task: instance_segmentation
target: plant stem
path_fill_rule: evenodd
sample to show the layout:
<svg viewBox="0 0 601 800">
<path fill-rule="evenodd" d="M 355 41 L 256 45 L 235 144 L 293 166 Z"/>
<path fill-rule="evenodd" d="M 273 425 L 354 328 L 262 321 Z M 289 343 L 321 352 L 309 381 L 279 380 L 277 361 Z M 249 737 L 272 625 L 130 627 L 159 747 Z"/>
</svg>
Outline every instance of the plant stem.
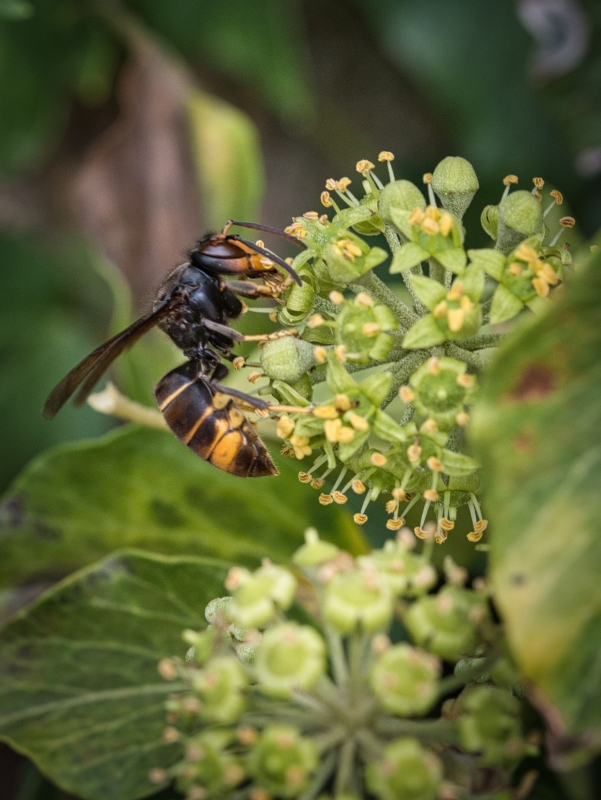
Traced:
<svg viewBox="0 0 601 800">
<path fill-rule="evenodd" d="M 327 313 L 334 317 L 340 313 L 342 306 L 338 306 L 333 303 L 329 300 L 319 297 L 317 294 L 314 299 L 314 304 L 315 310 Z"/>
<path fill-rule="evenodd" d="M 331 625 L 325 624 L 323 629 L 327 641 L 332 669 L 336 683 L 341 687 L 345 687 L 348 683 L 349 676 L 348 667 L 341 636 Z"/>
<path fill-rule="evenodd" d="M 337 756 L 336 752 L 332 752 L 324 759 L 317 771 L 313 779 L 312 785 L 303 793 L 299 795 L 298 800 L 314 800 L 319 794 L 324 785 L 325 785 L 334 771 L 336 764 Z"/>
<path fill-rule="evenodd" d="M 423 269 L 421 263 L 401 274 L 404 282 L 412 298 L 415 310 L 420 317 L 428 312 L 415 293 L 410 281 L 410 275 L 423 275 Z M 387 225 L 385 229 L 385 236 L 393 254 L 397 252 L 401 245 L 398 235 L 392 227 Z"/>
<path fill-rule="evenodd" d="M 428 260 L 429 268 L 429 274 L 431 279 L 435 280 L 440 283 L 444 286 L 446 283 L 447 270 L 433 258 Z"/>
<path fill-rule="evenodd" d="M 451 356 L 461 360 L 465 362 L 478 371 L 482 371 L 490 362 L 494 357 L 495 353 L 471 352 L 449 341 L 445 347 L 446 353 Z"/>
<path fill-rule="evenodd" d="M 471 351 L 494 347 L 498 346 L 500 342 L 507 338 L 508 334 L 498 333 L 493 334 L 482 334 L 474 336 L 461 342 L 461 348 Z"/>
<path fill-rule="evenodd" d="M 349 738 L 341 746 L 338 757 L 338 762 L 334 786 L 334 796 L 338 797 L 346 791 L 349 785 L 354 766 L 357 743 L 354 738 Z"/>
<path fill-rule="evenodd" d="M 460 744 L 456 723 L 446 719 L 430 720 L 418 720 L 400 719 L 382 716 L 376 720 L 374 727 L 375 732 L 382 735 L 394 737 L 401 736 L 414 736 L 421 740 L 438 742 L 443 744 L 452 745 Z"/>
</svg>

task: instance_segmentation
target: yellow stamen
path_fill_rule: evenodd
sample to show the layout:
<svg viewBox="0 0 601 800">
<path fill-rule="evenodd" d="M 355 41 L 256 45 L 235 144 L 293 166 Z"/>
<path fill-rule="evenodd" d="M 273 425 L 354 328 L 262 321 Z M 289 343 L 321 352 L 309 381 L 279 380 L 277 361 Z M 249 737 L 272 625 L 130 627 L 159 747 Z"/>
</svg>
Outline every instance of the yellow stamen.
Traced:
<svg viewBox="0 0 601 800">
<path fill-rule="evenodd" d="M 431 219 L 435 221 L 439 221 L 440 217 L 440 212 L 436 206 L 432 205 L 428 205 L 425 211 L 425 217 Z"/>
<path fill-rule="evenodd" d="M 381 453 L 376 452 L 370 456 L 370 460 L 373 465 L 379 467 L 383 467 L 387 462 L 387 458 Z"/>
<path fill-rule="evenodd" d="M 324 317 L 320 314 L 316 313 L 311 316 L 307 322 L 307 327 L 311 328 L 315 328 L 320 326 L 324 324 Z"/>
<path fill-rule="evenodd" d="M 532 179 L 535 188 L 539 190 L 542 189 L 545 183 L 544 179 L 543 179 L 539 177 L 536 177 Z"/>
<path fill-rule="evenodd" d="M 455 420 L 459 426 L 464 427 L 469 423 L 469 415 L 465 412 L 461 411 L 455 416 Z"/>
<path fill-rule="evenodd" d="M 512 275 L 517 277 L 523 273 L 523 270 L 521 266 L 516 262 L 512 262 L 509 267 L 508 269 L 508 273 Z"/>
<path fill-rule="evenodd" d="M 538 259 L 538 253 L 529 245 L 522 244 L 514 251 L 514 257 L 523 261 L 529 263 Z"/>
<path fill-rule="evenodd" d="M 332 303 L 336 305 L 341 305 L 344 300 L 344 295 L 340 292 L 336 290 L 332 290 L 329 294 L 329 298 Z"/>
<path fill-rule="evenodd" d="M 422 450 L 420 446 L 415 444 L 413 444 L 408 447 L 407 451 L 407 455 L 410 462 L 415 463 L 419 462 L 421 455 Z"/>
<path fill-rule="evenodd" d="M 387 520 L 386 524 L 386 528 L 390 530 L 398 530 L 404 525 L 405 521 L 403 518 L 399 518 L 395 519 L 391 519 Z"/>
<path fill-rule="evenodd" d="M 327 405 L 325 406 L 317 407 L 313 410 L 313 414 L 316 418 L 327 420 L 336 419 L 338 416 L 338 412 L 333 405 Z"/>
<path fill-rule="evenodd" d="M 427 368 L 429 373 L 433 375 L 439 374 L 440 370 L 440 363 L 439 359 L 435 357 L 431 357 L 427 363 Z"/>
<path fill-rule="evenodd" d="M 362 334 L 366 337 L 370 338 L 379 334 L 381 330 L 380 325 L 375 322 L 369 322 L 362 325 Z"/>
<path fill-rule="evenodd" d="M 322 364 L 326 362 L 327 358 L 327 350 L 323 347 L 319 346 L 314 348 L 314 354 L 315 360 L 317 364 Z"/>
<path fill-rule="evenodd" d="M 464 286 L 462 282 L 456 279 L 447 295 L 447 299 L 451 301 L 455 301 L 459 300 L 462 296 L 464 292 Z"/>
<path fill-rule="evenodd" d="M 347 496 L 343 494 L 339 491 L 335 491 L 332 496 L 334 501 L 338 504 L 345 504 L 348 500 Z"/>
<path fill-rule="evenodd" d="M 463 297 L 462 295 L 460 302 L 460 306 L 464 311 L 468 312 L 473 308 L 473 304 L 470 298 L 466 295 L 464 295 Z"/>
<path fill-rule="evenodd" d="M 321 225 L 325 225 L 329 220 L 327 215 L 325 214 L 324 214 L 319 217 L 319 222 Z"/>
<path fill-rule="evenodd" d="M 233 359 L 232 365 L 236 370 L 242 369 L 245 365 L 245 360 L 243 357 L 239 356 Z"/>
<path fill-rule="evenodd" d="M 254 383 L 262 377 L 262 373 L 257 371 L 254 371 L 247 375 L 247 380 L 252 383 Z"/>
<path fill-rule="evenodd" d="M 359 494 L 363 494 L 366 490 L 366 486 L 360 479 L 356 479 L 352 481 L 351 487 L 354 493 Z"/>
<path fill-rule="evenodd" d="M 563 196 L 561 192 L 557 190 L 553 190 L 550 192 L 550 196 L 555 200 L 556 205 L 561 205 L 563 202 Z"/>
<path fill-rule="evenodd" d="M 437 472 L 441 472 L 444 470 L 444 466 L 440 460 L 434 456 L 432 456 L 427 459 L 427 465 L 430 470 Z"/>
<path fill-rule="evenodd" d="M 325 421 L 324 426 L 324 433 L 328 441 L 334 443 L 338 441 L 338 435 L 340 430 L 342 426 L 342 421 L 338 418 L 334 419 L 329 419 Z"/>
<path fill-rule="evenodd" d="M 354 412 L 350 412 L 347 416 L 348 421 L 355 430 L 360 431 L 365 431 L 369 430 L 369 422 L 364 418 Z"/>
<path fill-rule="evenodd" d="M 336 394 L 334 397 L 334 404 L 337 409 L 342 412 L 348 411 L 352 407 L 352 403 L 346 394 Z"/>
<path fill-rule="evenodd" d="M 423 492 L 423 497 L 427 500 L 431 502 L 436 502 L 439 498 L 439 493 L 432 489 L 428 489 Z"/>
<path fill-rule="evenodd" d="M 433 312 L 433 316 L 438 319 L 442 318 L 446 315 L 448 308 L 447 302 L 443 300 L 435 306 Z"/>
<path fill-rule="evenodd" d="M 366 514 L 356 513 L 353 517 L 354 522 L 359 525 L 363 525 L 367 522 L 368 518 Z"/>
<path fill-rule="evenodd" d="M 334 191 L 338 188 L 338 184 L 336 180 L 332 178 L 328 179 L 325 184 L 325 188 L 330 191 Z"/>
<path fill-rule="evenodd" d="M 404 403 L 408 403 L 414 400 L 415 396 L 413 392 L 410 387 L 405 385 L 400 387 L 399 392 L 400 397 Z"/>
<path fill-rule="evenodd" d="M 540 297 L 545 297 L 549 295 L 550 289 L 549 285 L 543 275 L 539 277 L 535 278 L 531 281 L 536 292 Z"/>
<path fill-rule="evenodd" d="M 399 505 L 399 501 L 392 499 L 387 502 L 385 506 L 387 514 L 391 514 L 393 513 L 398 509 Z"/>
<path fill-rule="evenodd" d="M 439 429 L 438 425 L 435 420 L 430 418 L 425 421 L 421 427 L 421 430 L 425 433 L 429 434 L 433 434 L 437 433 Z"/>
<path fill-rule="evenodd" d="M 331 495 L 322 493 L 319 497 L 319 503 L 322 505 L 328 505 L 332 503 L 333 499 Z"/>
<path fill-rule="evenodd" d="M 573 228 L 575 224 L 575 220 L 573 217 L 569 216 L 565 216 L 559 220 L 559 224 L 563 227 L 566 228 Z"/>
<path fill-rule="evenodd" d="M 456 309 L 449 309 L 447 313 L 447 320 L 449 328 L 452 332 L 456 332 L 460 331 L 463 326 L 465 319 L 465 312 L 461 307 Z"/>
<path fill-rule="evenodd" d="M 472 542 L 478 542 L 482 537 L 482 532 L 478 533 L 474 531 L 467 534 L 467 539 Z"/>
<path fill-rule="evenodd" d="M 340 191 L 344 193 L 352 182 L 348 177 L 342 177 L 338 182 L 338 187 Z"/>
<path fill-rule="evenodd" d="M 322 488 L 325 482 L 326 481 L 322 478 L 314 478 L 311 482 L 311 488 L 312 488 L 316 490 Z"/>
<path fill-rule="evenodd" d="M 394 156 L 392 152 L 386 151 L 381 151 L 378 155 L 378 161 L 383 162 L 389 162 L 394 160 Z"/>
<path fill-rule="evenodd" d="M 445 212 L 441 216 L 439 224 L 440 228 L 440 233 L 445 237 L 449 235 L 452 230 L 453 224 L 453 219 L 450 214 Z"/>
<path fill-rule="evenodd" d="M 293 432 L 295 427 L 295 423 L 289 416 L 285 415 L 278 420 L 276 430 L 277 436 L 283 439 L 287 439 Z"/>
<path fill-rule="evenodd" d="M 433 174 L 431 173 L 425 173 L 422 178 L 424 184 L 429 184 L 432 182 L 433 178 Z"/>
<path fill-rule="evenodd" d="M 303 217 L 309 220 L 316 221 L 318 220 L 319 216 L 318 212 L 312 211 L 311 211 L 303 213 Z"/>
<path fill-rule="evenodd" d="M 487 529 L 488 525 L 488 521 L 484 519 L 483 519 L 476 522 L 475 526 L 475 530 L 478 534 L 483 532 Z"/>
<path fill-rule="evenodd" d="M 549 263 L 543 263 L 542 273 L 544 277 L 550 285 L 554 286 L 559 282 L 559 278 Z"/>
<path fill-rule="evenodd" d="M 469 388 L 473 387 L 474 383 L 474 376 L 464 373 L 457 376 L 456 380 L 457 384 L 465 388 Z"/>
<path fill-rule="evenodd" d="M 332 207 L 333 203 L 332 204 L 330 193 L 327 191 L 323 191 L 320 196 L 320 200 L 323 206 L 326 207 Z"/>
<path fill-rule="evenodd" d="M 407 494 L 405 490 L 399 487 L 392 490 L 392 495 L 395 500 L 400 502 L 407 498 Z"/>
<path fill-rule="evenodd" d="M 423 232 L 429 235 L 435 235 L 439 233 L 440 229 L 438 222 L 428 217 L 426 217 L 422 222 L 420 226 Z"/>
<path fill-rule="evenodd" d="M 356 296 L 355 300 L 356 304 L 366 307 L 370 307 L 374 305 L 373 299 L 365 292 L 359 292 Z"/>
<path fill-rule="evenodd" d="M 302 471 L 298 473 L 298 479 L 302 484 L 310 483 L 312 479 L 312 476 L 308 473 Z"/>
<path fill-rule="evenodd" d="M 338 361 L 342 363 L 346 362 L 346 346 L 341 344 L 342 345 L 337 345 L 334 349 L 335 355 Z"/>
<path fill-rule="evenodd" d="M 503 182 L 504 185 L 507 186 L 518 183 L 518 177 L 515 175 L 511 174 L 504 177 Z"/>
<path fill-rule="evenodd" d="M 365 177 L 370 171 L 374 169 L 374 164 L 366 159 L 364 159 L 357 162 L 356 166 L 356 170 Z"/>
<path fill-rule="evenodd" d="M 419 207 L 415 207 L 408 217 L 409 224 L 413 225 L 420 224 L 424 220 L 425 216 L 425 212 L 421 209 Z"/>
<path fill-rule="evenodd" d="M 354 440 L 355 436 L 355 432 L 353 429 L 346 426 L 342 426 L 338 433 L 338 443 L 344 444 L 349 443 Z"/>
<path fill-rule="evenodd" d="M 444 517 L 443 516 L 440 520 L 440 526 L 443 530 L 448 531 L 452 530 L 455 526 L 455 522 L 448 519 Z"/>
</svg>

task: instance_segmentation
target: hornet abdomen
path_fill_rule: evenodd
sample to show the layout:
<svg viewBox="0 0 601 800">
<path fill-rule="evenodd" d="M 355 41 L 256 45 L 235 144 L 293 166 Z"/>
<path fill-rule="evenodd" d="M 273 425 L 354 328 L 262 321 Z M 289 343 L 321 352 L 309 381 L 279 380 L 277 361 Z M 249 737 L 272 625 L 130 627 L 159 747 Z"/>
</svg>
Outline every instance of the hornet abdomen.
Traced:
<svg viewBox="0 0 601 800">
<path fill-rule="evenodd" d="M 242 477 L 258 477 L 279 474 L 265 446 L 241 410 L 231 398 L 213 388 L 208 380 L 200 375 L 194 362 L 187 362 L 164 376 L 155 387 L 154 392 L 158 407 L 174 434 L 199 456 L 223 471 Z"/>
</svg>

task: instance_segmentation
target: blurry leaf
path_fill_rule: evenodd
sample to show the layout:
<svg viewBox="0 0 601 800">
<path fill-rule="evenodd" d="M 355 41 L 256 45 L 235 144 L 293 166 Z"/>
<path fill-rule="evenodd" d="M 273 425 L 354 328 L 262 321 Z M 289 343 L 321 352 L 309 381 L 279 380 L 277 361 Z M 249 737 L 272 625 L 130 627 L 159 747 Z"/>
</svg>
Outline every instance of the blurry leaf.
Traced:
<svg viewBox="0 0 601 800">
<path fill-rule="evenodd" d="M 138 301 L 148 301 L 170 268 L 181 259 L 181 253 L 198 238 L 200 227 L 199 202 L 186 128 L 185 100 L 189 91 L 189 78 L 185 71 L 160 51 L 155 44 L 142 36 L 138 36 L 129 62 L 120 75 L 117 91 L 120 111 L 118 118 L 91 146 L 73 184 L 74 212 L 83 228 L 110 260 L 124 272 Z"/>
<path fill-rule="evenodd" d="M 199 180 L 204 189 L 204 198 L 210 225 L 220 230 L 228 219 L 251 220 L 257 218 L 264 181 L 261 154 L 257 132 L 250 118 L 227 103 L 200 91 L 192 90 L 187 99 L 188 115 L 193 152 Z"/>
<path fill-rule="evenodd" d="M 364 550 L 363 538 L 345 510 L 321 507 L 309 488 L 297 482 L 298 462 L 286 458 L 279 464 L 282 474 L 277 478 L 241 479 L 222 472 L 196 456 L 168 432 L 126 427 L 104 438 L 57 447 L 36 459 L 13 484 L 0 510 L 0 534 L 3 540 L 4 556 L 0 563 L 0 585 L 10 586 L 39 579 L 43 576 L 60 577 L 122 546 L 136 546 L 156 552 L 175 554 L 210 555 L 254 565 L 264 557 L 285 561 L 303 541 L 303 531 L 309 526 L 316 526 L 323 537 L 352 552 Z"/>
<path fill-rule="evenodd" d="M 14 20 L 25 19 L 31 16 L 34 12 L 33 5 L 25 0 L 0 0 L 0 18 L 12 19 Z"/>
<path fill-rule="evenodd" d="M 205 627 L 204 608 L 210 599 L 224 594 L 225 566 L 220 562 L 195 558 L 170 558 L 124 551 L 70 577 L 0 631 L 0 673 L 3 677 L 0 693 L 0 736 L 34 760 L 38 767 L 61 787 L 89 800 L 132 800 L 157 791 L 148 779 L 148 771 L 157 766 L 168 767 L 181 757 L 180 745 L 163 743 L 162 734 L 166 723 L 165 700 L 178 686 L 161 679 L 156 666 L 162 657 L 185 654 L 182 629 Z"/>
<path fill-rule="evenodd" d="M 0 417 L 2 421 L 2 457 L 0 461 L 0 486 L 3 490 L 17 472 L 38 452 L 61 441 L 100 434 L 111 428 L 111 422 L 87 409 L 77 411 L 68 406 L 50 423 L 41 416 L 41 409 L 45 398 L 55 383 L 80 359 L 96 347 L 108 298 L 104 288 L 91 268 L 89 254 L 80 244 L 54 238 L 51 247 L 48 241 L 38 241 L 29 235 L 26 240 L 0 233 L 0 251 L 2 255 L 2 290 L 0 294 L 0 357 L 2 361 L 2 380 L 0 384 Z"/>
<path fill-rule="evenodd" d="M 130 0 L 129 5 L 162 37 L 176 46 L 192 63 L 200 61 L 236 80 L 253 87 L 286 122 L 303 125 L 311 121 L 314 113 L 314 100 L 307 75 L 309 58 L 300 3 L 295 0 L 253 0 L 252 4 L 244 0 L 221 0 L 217 3 L 203 3 L 196 0 L 181 0 L 177 3 L 165 3 L 161 0 Z"/>
<path fill-rule="evenodd" d="M 601 259 L 598 252 L 560 300 L 544 315 L 519 331 L 502 351 L 484 384 L 481 401 L 473 416 L 473 440 L 487 483 L 486 507 L 491 519 L 491 570 L 496 599 L 514 655 L 522 672 L 538 689 L 544 704 L 557 707 L 547 715 L 556 734 L 587 735 L 598 743 L 601 739 L 601 694 L 598 689 L 601 666 L 601 466 Z"/>
</svg>

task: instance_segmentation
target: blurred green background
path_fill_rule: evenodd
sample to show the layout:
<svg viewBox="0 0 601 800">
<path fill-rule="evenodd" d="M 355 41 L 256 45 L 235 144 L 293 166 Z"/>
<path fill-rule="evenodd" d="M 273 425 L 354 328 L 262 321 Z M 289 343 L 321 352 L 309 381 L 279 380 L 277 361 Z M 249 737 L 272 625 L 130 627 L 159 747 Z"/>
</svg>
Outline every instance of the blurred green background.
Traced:
<svg viewBox="0 0 601 800">
<path fill-rule="evenodd" d="M 0 487 L 4 490 L 29 460 L 53 444 L 101 435 L 114 424 L 89 409 L 65 409 L 49 424 L 39 413 L 48 391 L 76 361 L 150 305 L 159 280 L 205 230 L 220 228 L 229 217 L 252 219 L 283 228 L 295 214 L 319 209 L 319 195 L 328 177 L 352 176 L 359 158 L 375 160 L 380 149 L 394 152 L 396 175 L 418 182 L 445 155 L 462 155 L 473 162 L 481 183 L 478 208 L 501 197 L 503 175 L 516 173 L 524 189 L 539 175 L 566 196 L 565 213 L 573 213 L 585 238 L 594 234 L 601 223 L 601 4 L 595 0 L 247 0 L 131 0 L 121 3 L 68 0 L 0 0 L 0 408 Z M 152 386 L 177 356 L 161 334 L 153 332 L 116 366 L 117 381 L 130 395 L 150 403 Z M 7 798 L 40 799 L 43 779 L 12 762 Z M 467 216 L 471 247 L 487 243 L 474 215 Z M 44 800 L 61 797 L 59 790 L 46 786 Z"/>
</svg>

